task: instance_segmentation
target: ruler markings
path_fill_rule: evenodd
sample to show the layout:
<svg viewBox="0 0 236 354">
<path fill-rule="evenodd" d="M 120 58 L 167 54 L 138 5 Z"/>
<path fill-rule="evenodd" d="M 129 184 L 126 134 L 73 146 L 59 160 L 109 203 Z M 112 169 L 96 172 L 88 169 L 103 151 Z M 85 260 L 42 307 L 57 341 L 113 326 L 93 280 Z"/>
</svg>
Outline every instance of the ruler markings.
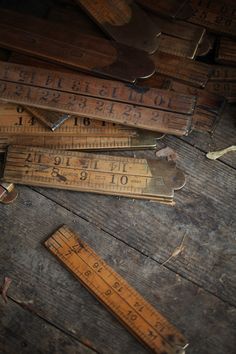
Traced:
<svg viewBox="0 0 236 354">
<path fill-rule="evenodd" d="M 4 173 L 5 180 L 23 184 L 28 184 L 81 191 L 95 192 L 103 194 L 121 195 L 154 199 L 165 198 L 169 200 L 173 197 L 174 189 L 181 189 L 185 183 L 185 178 L 182 172 L 177 169 L 175 165 L 164 161 L 140 159 L 129 158 L 114 156 L 100 155 L 51 150 L 39 148 L 33 148 L 21 146 L 12 146 L 8 150 Z"/>
<path fill-rule="evenodd" d="M 107 307 L 112 311 L 114 315 L 145 344 L 154 350 L 154 352 L 161 354 L 176 353 L 184 353 L 183 348 L 187 346 L 187 342 L 174 326 L 172 325 L 159 313 L 138 293 L 120 276 L 99 257 L 87 244 L 82 241 L 71 231 L 67 227 L 63 226 L 52 235 L 45 243 L 46 247 L 63 262 L 63 263 L 83 284 L 89 290 Z M 54 241 L 58 241 L 57 245 Z"/>
<path fill-rule="evenodd" d="M 191 120 L 191 116 L 174 113 L 170 112 L 160 111 L 154 109 L 135 106 L 117 102 L 113 102 L 84 96 L 58 92 L 53 90 L 46 90 L 27 85 L 17 84 L 0 80 L 0 100 L 8 102 L 9 101 L 19 104 L 37 106 L 41 108 L 65 112 L 76 115 L 82 115 L 88 117 L 92 117 L 104 121 L 104 120 L 144 129 L 164 132 L 173 132 L 173 134 L 182 135 L 187 134 L 190 128 Z M 173 122 L 179 129 L 172 129 L 171 125 Z"/>
</svg>

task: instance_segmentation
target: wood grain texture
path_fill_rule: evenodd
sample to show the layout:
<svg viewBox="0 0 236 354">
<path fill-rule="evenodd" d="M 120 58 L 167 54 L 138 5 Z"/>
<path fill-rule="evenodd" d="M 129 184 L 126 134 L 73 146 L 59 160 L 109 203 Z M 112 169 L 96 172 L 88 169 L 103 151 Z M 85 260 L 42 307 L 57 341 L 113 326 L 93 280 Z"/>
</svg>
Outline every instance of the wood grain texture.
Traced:
<svg viewBox="0 0 236 354">
<path fill-rule="evenodd" d="M 61 354 L 65 353 L 72 354 L 92 354 L 96 352 L 61 331 L 51 324 L 45 321 L 31 312 L 31 307 L 27 308 L 25 304 L 17 303 L 9 299 L 7 304 L 0 303 L 1 328 L 0 331 L 0 350 L 4 353 L 32 353 L 39 354 L 43 353 L 47 354 L 54 353 Z"/>
<path fill-rule="evenodd" d="M 235 293 L 236 289 L 230 279 L 234 279 L 235 258 L 230 254 L 235 249 L 234 240 L 235 215 L 234 211 L 235 191 L 234 185 L 235 181 L 235 170 L 218 162 L 207 160 L 204 153 L 177 139 L 167 137 L 165 143 L 176 151 L 180 158 L 180 165 L 187 174 L 187 182 L 185 188 L 176 195 L 176 207 L 172 209 L 167 208 L 160 208 L 156 204 L 139 202 L 128 200 L 101 197 L 100 202 L 102 206 L 98 208 L 98 201 L 96 197 L 85 194 L 80 194 L 79 198 L 74 194 L 69 194 L 59 191 L 46 190 L 40 189 L 40 192 L 77 214 L 97 225 L 102 229 L 161 263 L 163 263 L 180 243 L 176 236 L 187 232 L 188 244 L 181 258 L 173 259 L 166 265 L 174 271 L 228 302 L 235 304 Z M 159 234 L 161 238 L 154 239 L 153 235 Z M 145 153 L 145 157 L 149 155 L 154 153 Z M 136 156 L 144 156 L 140 153 Z M 228 260 L 226 271 L 226 261 Z"/>
<path fill-rule="evenodd" d="M 233 326 L 236 316 L 235 308 L 226 304 L 219 299 L 159 264 L 145 255 L 133 248 L 96 227 L 89 222 L 26 187 L 20 187 L 20 196 L 16 203 L 9 207 L 0 206 L 0 218 L 5 221 L 2 226 L 0 257 L 1 274 L 11 277 L 13 281 L 8 293 L 12 299 L 31 311 L 70 335 L 93 348 L 100 353 L 108 354 L 137 353 L 141 354 L 148 353 L 127 332 L 49 253 L 42 244 L 45 240 L 57 227 L 66 222 L 69 226 L 82 235 L 84 240 L 118 272 L 127 280 L 158 309 L 165 315 L 186 335 L 190 342 L 189 354 L 207 354 L 212 353 L 221 354 L 225 351 L 229 354 L 233 354 L 235 347 L 235 339 Z M 164 238 L 171 243 L 171 238 L 169 234 L 162 234 L 161 225 L 152 235 L 143 233 L 143 238 L 152 239 L 156 242 Z M 139 217 L 139 225 L 130 226 L 130 233 L 138 231 L 142 223 L 143 212 Z M 123 203 L 117 199 L 117 214 L 120 215 L 121 208 Z M 44 339 L 39 335 L 38 340 L 42 347 Z M 11 215 L 14 215 L 14 226 L 12 227 Z"/>
</svg>

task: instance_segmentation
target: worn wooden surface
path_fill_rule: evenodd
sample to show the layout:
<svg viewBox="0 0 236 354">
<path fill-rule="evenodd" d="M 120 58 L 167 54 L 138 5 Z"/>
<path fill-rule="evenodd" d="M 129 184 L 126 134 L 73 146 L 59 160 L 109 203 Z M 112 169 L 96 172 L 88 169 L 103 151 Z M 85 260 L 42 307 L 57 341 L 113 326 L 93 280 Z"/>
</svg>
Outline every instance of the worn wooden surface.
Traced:
<svg viewBox="0 0 236 354">
<path fill-rule="evenodd" d="M 84 240 L 151 303 L 185 334 L 190 343 L 187 354 L 234 354 L 236 345 L 236 224 L 235 209 L 236 153 L 229 153 L 217 161 L 206 160 L 205 153 L 210 150 L 220 149 L 236 143 L 235 132 L 235 106 L 228 106 L 213 136 L 195 132 L 186 138 L 166 137 L 158 146 L 167 145 L 175 149 L 179 155 L 178 165 L 186 171 L 187 183 L 184 189 L 176 193 L 176 207 L 171 207 L 145 201 L 83 193 L 19 186 L 19 197 L 13 205 L 0 205 L 0 284 L 6 275 L 12 279 L 6 304 L 0 297 L 0 352 L 9 354 L 18 353 L 56 353 L 146 354 L 146 350 L 79 284 L 43 246 L 43 241 L 61 225 L 65 223 L 80 234 Z M 177 256 L 163 264 L 180 244 L 184 236 L 184 250 Z M 154 157 L 154 151 L 134 152 L 137 157 Z"/>
</svg>

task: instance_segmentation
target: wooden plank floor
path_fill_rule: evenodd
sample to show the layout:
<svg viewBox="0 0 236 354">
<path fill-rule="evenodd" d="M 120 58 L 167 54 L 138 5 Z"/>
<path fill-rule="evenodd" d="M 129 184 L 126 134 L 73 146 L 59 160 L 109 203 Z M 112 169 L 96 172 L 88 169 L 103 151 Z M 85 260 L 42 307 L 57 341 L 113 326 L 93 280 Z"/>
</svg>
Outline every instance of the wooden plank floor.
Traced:
<svg viewBox="0 0 236 354">
<path fill-rule="evenodd" d="M 10 354 L 23 353 L 59 353 L 146 354 L 146 350 L 73 278 L 43 246 L 43 241 L 64 223 L 80 233 L 81 237 L 120 274 L 185 334 L 190 343 L 187 354 L 235 354 L 236 340 L 236 220 L 235 211 L 236 153 L 229 153 L 217 161 L 210 161 L 204 156 L 207 151 L 222 148 L 236 143 L 235 132 L 236 106 L 228 106 L 213 136 L 195 132 L 185 138 L 167 137 L 159 145 L 165 144 L 175 149 L 180 157 L 178 163 L 187 173 L 187 183 L 184 189 L 176 193 L 176 207 L 170 207 L 151 202 L 76 192 L 19 186 L 19 197 L 15 203 L 8 206 L 0 205 L 0 284 L 6 275 L 12 279 L 7 304 L 0 298 L 0 353 Z M 178 256 L 163 264 L 180 244 L 185 234 L 184 249 Z M 154 157 L 154 151 L 135 152 L 136 157 Z M 132 152 L 123 154 L 132 156 Z"/>
</svg>

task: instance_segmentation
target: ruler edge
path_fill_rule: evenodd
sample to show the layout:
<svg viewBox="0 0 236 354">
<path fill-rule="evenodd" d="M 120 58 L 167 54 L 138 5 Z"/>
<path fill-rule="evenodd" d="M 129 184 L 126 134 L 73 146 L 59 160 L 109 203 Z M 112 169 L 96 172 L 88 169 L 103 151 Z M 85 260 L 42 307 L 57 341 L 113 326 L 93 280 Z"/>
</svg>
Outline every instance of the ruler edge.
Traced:
<svg viewBox="0 0 236 354">
<path fill-rule="evenodd" d="M 69 268 L 65 263 L 65 262 L 58 257 L 57 254 L 53 253 L 47 245 L 48 241 L 54 237 L 52 236 L 61 230 L 61 229 L 65 229 L 72 233 L 74 238 L 82 241 L 82 243 L 94 252 L 97 257 L 105 263 L 105 265 L 123 281 L 136 293 L 150 306 L 154 309 L 153 310 L 159 314 L 169 323 L 172 328 L 176 330 L 176 332 L 180 334 L 186 342 L 185 346 L 179 348 L 185 349 L 189 346 L 189 342 L 182 333 L 178 330 L 176 326 L 171 323 L 168 319 L 147 300 L 146 300 L 142 294 L 137 290 L 121 275 L 115 270 L 91 247 L 84 240 L 80 238 L 79 232 L 76 232 L 66 224 L 63 224 L 60 226 L 43 241 L 43 244 L 50 254 L 52 254 L 59 262 L 75 279 L 79 281 L 86 290 L 88 290 L 91 295 L 103 306 L 108 310 L 108 312 L 112 314 L 118 321 L 120 323 L 143 345 L 150 350 L 150 347 L 146 346 L 142 341 L 140 337 L 133 332 L 132 328 L 127 325 L 115 314 L 111 308 L 102 301 L 99 298 L 86 284 L 86 283 L 79 278 L 74 271 Z M 162 338 L 171 346 L 171 345 L 165 338 L 160 335 L 157 330 L 158 335 Z M 174 349 L 180 346 L 176 345 L 172 348 Z"/>
</svg>

